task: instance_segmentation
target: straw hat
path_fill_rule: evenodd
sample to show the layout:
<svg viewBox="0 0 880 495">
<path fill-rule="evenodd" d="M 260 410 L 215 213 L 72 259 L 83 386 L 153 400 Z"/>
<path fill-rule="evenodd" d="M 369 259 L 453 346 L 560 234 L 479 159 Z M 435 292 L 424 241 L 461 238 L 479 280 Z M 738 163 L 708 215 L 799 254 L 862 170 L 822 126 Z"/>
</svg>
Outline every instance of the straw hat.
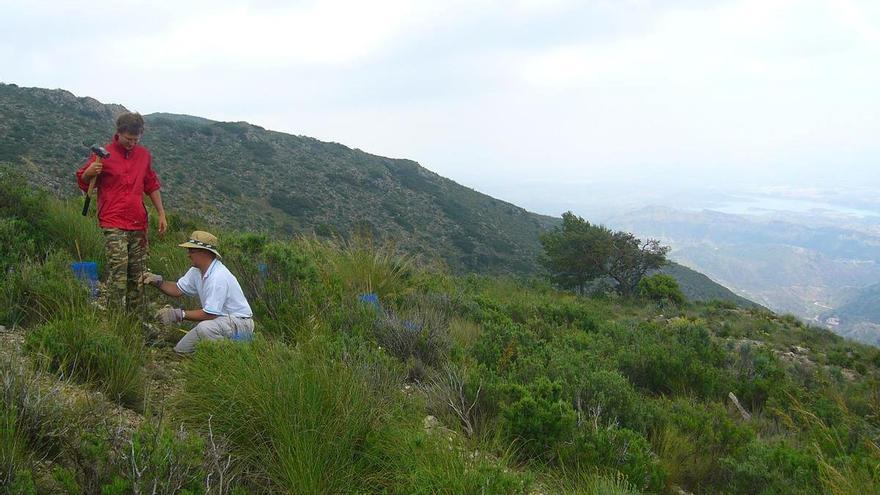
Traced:
<svg viewBox="0 0 880 495">
<path fill-rule="evenodd" d="M 204 231 L 193 231 L 187 242 L 179 244 L 179 247 L 189 248 L 204 249 L 212 252 L 219 258 L 223 258 L 218 251 L 219 240 L 213 235 Z"/>
</svg>

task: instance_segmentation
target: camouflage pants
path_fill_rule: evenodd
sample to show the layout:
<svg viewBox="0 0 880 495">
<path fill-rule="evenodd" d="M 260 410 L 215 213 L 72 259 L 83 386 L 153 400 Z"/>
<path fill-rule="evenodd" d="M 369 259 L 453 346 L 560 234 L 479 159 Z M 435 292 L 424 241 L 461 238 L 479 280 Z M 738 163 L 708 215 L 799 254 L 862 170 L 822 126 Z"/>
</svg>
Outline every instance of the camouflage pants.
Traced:
<svg viewBox="0 0 880 495">
<path fill-rule="evenodd" d="M 145 270 L 148 252 L 148 245 L 145 231 L 132 231 L 113 228 L 103 229 L 107 258 L 106 279 L 103 297 L 107 307 L 124 308 L 141 317 L 145 316 L 145 305 L 144 288 L 140 281 L 140 277 Z"/>
</svg>

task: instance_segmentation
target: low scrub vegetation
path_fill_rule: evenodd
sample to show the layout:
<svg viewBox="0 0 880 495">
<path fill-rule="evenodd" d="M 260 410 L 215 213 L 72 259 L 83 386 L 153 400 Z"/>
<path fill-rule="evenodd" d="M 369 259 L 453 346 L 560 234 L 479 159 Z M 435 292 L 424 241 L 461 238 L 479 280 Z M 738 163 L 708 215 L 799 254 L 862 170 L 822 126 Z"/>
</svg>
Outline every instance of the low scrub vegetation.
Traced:
<svg viewBox="0 0 880 495">
<path fill-rule="evenodd" d="M 99 231 L 69 213 L 74 207 L 0 182 L 0 237 L 0 259 L 6 276 L 0 282 L 0 323 L 22 337 L 28 365 L 5 366 L 0 404 L 0 488 L 11 493 L 342 493 L 458 494 L 559 493 L 569 494 L 704 493 L 747 494 L 805 493 L 866 494 L 876 489 L 880 462 L 880 352 L 769 312 L 721 303 L 688 304 L 669 280 L 654 275 L 633 286 L 632 294 L 585 296 L 558 291 L 545 282 L 449 274 L 361 238 L 344 242 L 306 237 L 280 241 L 242 232 L 218 232 L 225 262 L 238 277 L 254 309 L 258 335 L 254 342 L 201 343 L 192 359 L 157 361 L 168 349 L 148 347 L 137 319 L 100 310 L 71 273 L 69 263 L 88 257 L 102 265 Z M 196 226 L 176 217 L 165 237 L 152 236 L 150 269 L 172 281 L 189 266 L 177 244 Z M 51 392 L 53 382 L 99 392 L 140 419 L 125 430 L 113 427 L 116 416 L 71 404 Z M 180 375 L 165 399 L 151 404 L 147 390 L 160 385 L 172 363 Z M 152 291 L 153 305 L 166 303 Z M 14 349 L 4 341 L 0 355 Z"/>
</svg>

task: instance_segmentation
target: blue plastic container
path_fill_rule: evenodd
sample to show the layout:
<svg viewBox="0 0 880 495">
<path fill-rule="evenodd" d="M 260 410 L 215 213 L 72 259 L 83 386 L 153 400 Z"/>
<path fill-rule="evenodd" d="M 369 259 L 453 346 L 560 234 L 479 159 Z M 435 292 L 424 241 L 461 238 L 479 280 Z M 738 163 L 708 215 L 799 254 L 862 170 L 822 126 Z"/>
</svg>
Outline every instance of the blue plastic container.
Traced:
<svg viewBox="0 0 880 495">
<path fill-rule="evenodd" d="M 360 302 L 373 306 L 377 311 L 381 312 L 381 306 L 379 300 L 378 295 L 374 293 L 365 293 L 359 295 Z"/>
<path fill-rule="evenodd" d="M 84 262 L 75 262 L 71 264 L 71 268 L 76 278 L 84 283 L 88 286 L 91 298 L 96 298 L 98 294 L 98 270 L 96 262 L 88 261 Z"/>
</svg>

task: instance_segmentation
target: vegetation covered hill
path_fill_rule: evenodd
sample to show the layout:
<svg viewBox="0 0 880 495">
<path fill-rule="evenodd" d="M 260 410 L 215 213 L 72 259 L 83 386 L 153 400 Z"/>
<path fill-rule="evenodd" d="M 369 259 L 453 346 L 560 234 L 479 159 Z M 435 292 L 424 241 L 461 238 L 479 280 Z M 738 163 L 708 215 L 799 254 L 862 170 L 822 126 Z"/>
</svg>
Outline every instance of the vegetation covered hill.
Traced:
<svg viewBox="0 0 880 495">
<path fill-rule="evenodd" d="M 726 287 L 715 282 L 705 275 L 675 262 L 669 262 L 659 271 L 675 278 L 686 298 L 691 301 L 707 302 L 712 301 L 726 301 L 745 308 L 761 308 L 761 306 L 749 300 L 734 293 Z"/>
<path fill-rule="evenodd" d="M 880 351 L 762 310 L 715 302 L 675 305 L 623 298 L 587 298 L 557 291 L 543 283 L 476 275 L 456 276 L 358 237 L 342 243 L 304 236 L 282 241 L 233 230 L 219 232 L 225 262 L 239 278 L 254 308 L 259 334 L 252 343 L 224 342 L 200 345 L 192 359 L 174 358 L 168 346 L 182 334 L 166 328 L 156 337 L 143 335 L 135 317 L 99 310 L 72 275 L 68 263 L 81 258 L 103 262 L 102 240 L 93 220 L 79 216 L 79 202 L 66 203 L 28 189 L 6 173 L 0 179 L 0 286 L 0 420 L 0 490 L 13 493 L 568 494 L 746 494 L 872 494 L 880 484 Z M 175 218 L 164 239 L 152 233 L 150 269 L 172 279 L 186 269 L 186 255 L 176 246 L 196 225 Z M 149 291 L 154 308 L 169 301 Z M 362 295 L 376 294 L 378 306 Z"/>
<path fill-rule="evenodd" d="M 147 128 L 143 143 L 153 151 L 154 166 L 164 184 L 162 191 L 170 212 L 186 212 L 211 224 L 288 235 L 313 232 L 322 237 L 364 231 L 397 242 L 403 251 L 445 260 L 453 270 L 495 273 L 532 273 L 535 269 L 534 257 L 539 253 L 538 232 L 555 221 L 477 192 L 431 172 L 409 160 L 384 158 L 338 144 L 271 131 L 243 122 L 218 122 L 196 117 L 158 113 L 146 116 Z M 88 158 L 88 144 L 106 142 L 112 135 L 115 116 L 125 108 L 118 105 L 105 105 L 91 98 L 79 98 L 66 91 L 29 88 L 0 84 L 0 163 L 26 166 L 28 181 L 64 196 L 76 193 L 72 172 Z"/>
<path fill-rule="evenodd" d="M 203 224 L 266 233 L 276 239 L 309 232 L 326 238 L 364 232 L 396 243 L 401 252 L 423 255 L 424 260 L 443 260 L 453 271 L 529 275 L 538 272 L 539 232 L 559 224 L 559 219 L 533 214 L 511 204 L 486 196 L 428 171 L 412 161 L 380 157 L 334 143 L 269 131 L 243 122 L 218 122 L 194 116 L 157 113 L 146 116 L 148 128 L 143 142 L 153 151 L 154 164 L 163 182 L 163 193 L 169 212 L 200 219 Z M 105 142 L 112 135 L 115 116 L 125 109 L 119 105 L 105 105 L 91 98 L 79 98 L 66 91 L 29 88 L 0 84 L 0 161 L 26 170 L 27 182 L 66 198 L 77 193 L 72 173 L 88 156 L 88 145 Z M 744 300 L 709 279 L 678 265 L 667 271 L 678 279 L 686 295 L 696 300 L 721 299 L 744 305 Z"/>
</svg>

